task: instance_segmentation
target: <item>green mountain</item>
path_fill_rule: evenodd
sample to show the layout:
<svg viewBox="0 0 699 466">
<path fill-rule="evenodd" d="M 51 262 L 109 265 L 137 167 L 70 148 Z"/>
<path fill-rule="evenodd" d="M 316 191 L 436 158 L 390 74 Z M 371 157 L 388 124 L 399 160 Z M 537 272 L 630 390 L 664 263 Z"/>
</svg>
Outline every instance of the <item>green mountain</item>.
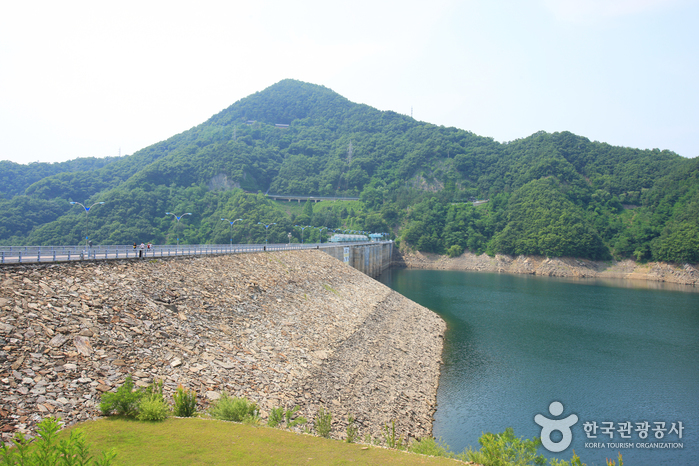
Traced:
<svg viewBox="0 0 699 466">
<path fill-rule="evenodd" d="M 85 237 L 85 211 L 67 201 L 106 202 L 90 211 L 88 236 L 97 243 L 174 242 L 178 236 L 188 243 L 227 243 L 232 232 L 234 242 L 264 241 L 265 229 L 256 223 L 277 223 L 267 231 L 271 242 L 286 242 L 289 231 L 299 241 L 302 233 L 294 224 L 391 232 L 404 245 L 426 251 L 455 254 L 463 251 L 599 258 L 630 257 L 641 260 L 699 261 L 699 184 L 697 159 L 685 159 L 670 151 L 631 149 L 595 142 L 568 132 L 550 134 L 542 132 L 506 144 L 459 129 L 436 126 L 402 115 L 351 102 L 327 88 L 292 80 L 285 80 L 241 100 L 196 127 L 119 159 L 71 161 L 57 167 L 42 164 L 18 165 L 0 161 L 0 180 L 4 181 L 0 212 L 0 244 L 74 244 Z M 273 201 L 259 193 L 361 197 L 361 201 L 323 202 L 303 207 Z M 193 212 L 178 224 L 164 212 Z M 232 228 L 220 218 L 245 218 Z M 305 240 L 318 238 L 319 233 L 306 229 Z M 468 199 L 490 199 L 474 207 Z"/>
</svg>

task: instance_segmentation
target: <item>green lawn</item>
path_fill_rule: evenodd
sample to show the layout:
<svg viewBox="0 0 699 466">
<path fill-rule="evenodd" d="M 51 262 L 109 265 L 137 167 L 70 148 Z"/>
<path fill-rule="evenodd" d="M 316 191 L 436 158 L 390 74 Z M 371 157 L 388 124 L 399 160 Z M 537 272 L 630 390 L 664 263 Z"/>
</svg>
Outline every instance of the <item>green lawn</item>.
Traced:
<svg viewBox="0 0 699 466">
<path fill-rule="evenodd" d="M 93 455 L 97 458 L 101 451 L 114 448 L 117 454 L 114 465 L 248 465 L 296 465 L 307 464 L 340 465 L 350 464 L 355 465 L 447 465 L 464 464 L 445 458 L 435 458 L 360 444 L 352 444 L 260 426 L 251 426 L 230 422 L 194 418 L 180 419 L 172 418 L 160 423 L 143 422 L 117 417 L 111 417 L 75 426 L 84 430 Z"/>
</svg>

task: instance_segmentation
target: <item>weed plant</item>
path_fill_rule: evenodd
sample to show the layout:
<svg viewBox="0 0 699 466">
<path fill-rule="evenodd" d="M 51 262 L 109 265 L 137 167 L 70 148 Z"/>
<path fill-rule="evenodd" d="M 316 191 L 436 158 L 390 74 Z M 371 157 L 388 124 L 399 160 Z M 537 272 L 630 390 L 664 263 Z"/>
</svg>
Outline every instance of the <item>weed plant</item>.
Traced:
<svg viewBox="0 0 699 466">
<path fill-rule="evenodd" d="M 272 408 L 268 417 L 267 424 L 268 426 L 273 428 L 279 426 L 282 422 L 284 418 L 284 407 L 279 407 L 277 408 Z"/>
<path fill-rule="evenodd" d="M 281 426 L 283 424 L 286 429 L 290 429 L 298 425 L 305 424 L 308 420 L 301 416 L 294 417 L 300 408 L 297 404 L 292 409 L 286 410 L 282 407 L 274 408 L 272 409 L 268 418 L 268 426 L 273 427 Z"/>
<path fill-rule="evenodd" d="M 332 415 L 330 411 L 321 406 L 316 414 L 314 421 L 314 427 L 317 434 L 321 437 L 326 438 L 330 438 L 330 433 L 332 429 Z"/>
<path fill-rule="evenodd" d="M 391 420 L 391 428 L 386 423 L 383 428 L 382 434 L 385 443 L 389 448 L 401 450 L 405 449 L 402 437 L 396 435 L 395 420 Z"/>
<path fill-rule="evenodd" d="M 358 436 L 358 429 L 355 424 L 355 419 L 352 415 L 348 415 L 347 420 L 348 424 L 346 428 L 346 443 L 354 443 Z"/>
<path fill-rule="evenodd" d="M 408 449 L 411 452 L 430 456 L 454 458 L 455 457 L 454 453 L 450 451 L 450 448 L 441 438 L 437 439 L 430 437 L 413 441 Z"/>
<path fill-rule="evenodd" d="M 290 410 L 287 410 L 284 414 L 286 426 L 287 430 L 299 425 L 307 423 L 307 419 L 302 416 L 296 416 L 296 414 L 299 410 L 301 408 L 297 405 Z"/>
<path fill-rule="evenodd" d="M 330 286 L 326 284 L 322 284 L 322 285 L 326 290 L 331 292 L 338 296 L 340 296 L 339 292 Z"/>
<path fill-rule="evenodd" d="M 105 392 L 101 398 L 100 409 L 103 415 L 108 416 L 115 412 L 119 415 L 134 416 L 137 412 L 138 408 L 143 392 L 139 390 L 134 390 L 134 386 L 132 378 L 129 374 L 125 380 L 124 384 L 118 388 L 116 392 Z"/>
<path fill-rule="evenodd" d="M 37 438 L 33 443 L 26 439 L 22 433 L 18 433 L 11 442 L 12 447 L 4 443 L 0 449 L 0 455 L 1 464 L 5 466 L 52 466 L 56 465 L 67 466 L 109 466 L 117 455 L 114 451 L 103 452 L 101 458 L 95 460 L 89 453 L 89 447 L 85 442 L 84 432 L 79 429 L 72 430 L 70 438 L 57 442 L 57 434 L 61 427 L 58 419 L 47 417 L 37 424 Z"/>
<path fill-rule="evenodd" d="M 196 412 L 197 403 L 196 396 L 196 392 L 193 390 L 188 390 L 179 385 L 176 392 L 173 394 L 174 404 L 174 415 L 180 417 L 192 417 Z"/>
<path fill-rule="evenodd" d="M 257 405 L 243 397 L 229 397 L 227 393 L 223 392 L 220 397 L 209 409 L 210 416 L 216 419 L 239 422 L 244 422 L 254 424 L 259 421 L 259 409 Z"/>
<path fill-rule="evenodd" d="M 164 402 L 163 387 L 163 380 L 156 380 L 147 387 L 143 393 L 143 397 L 153 400 L 158 400 Z"/>
</svg>

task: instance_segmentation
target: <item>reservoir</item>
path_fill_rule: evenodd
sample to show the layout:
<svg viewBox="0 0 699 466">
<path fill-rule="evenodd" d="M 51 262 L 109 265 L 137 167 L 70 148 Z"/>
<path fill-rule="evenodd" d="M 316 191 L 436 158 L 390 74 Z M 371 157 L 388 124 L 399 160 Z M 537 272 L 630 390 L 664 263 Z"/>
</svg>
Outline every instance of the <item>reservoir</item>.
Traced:
<svg viewBox="0 0 699 466">
<path fill-rule="evenodd" d="M 699 295 L 696 288 L 635 281 L 574 280 L 518 275 L 470 272 L 396 269 L 385 272 L 380 280 L 403 295 L 438 313 L 447 323 L 433 435 L 441 438 L 457 453 L 468 447 L 479 449 L 478 439 L 483 432 L 499 433 L 512 426 L 517 437 L 539 438 L 543 429 L 533 420 L 537 414 L 556 420 L 577 416 L 577 422 L 571 427 L 572 443 L 560 453 L 551 453 L 540 446 L 540 454 L 570 460 L 574 450 L 588 466 L 605 464 L 605 458 L 616 459 L 620 451 L 626 464 L 699 464 Z M 555 416 L 548 409 L 555 400 L 563 405 L 563 413 Z M 554 431 L 550 438 L 554 442 L 562 441 L 561 433 Z"/>
</svg>

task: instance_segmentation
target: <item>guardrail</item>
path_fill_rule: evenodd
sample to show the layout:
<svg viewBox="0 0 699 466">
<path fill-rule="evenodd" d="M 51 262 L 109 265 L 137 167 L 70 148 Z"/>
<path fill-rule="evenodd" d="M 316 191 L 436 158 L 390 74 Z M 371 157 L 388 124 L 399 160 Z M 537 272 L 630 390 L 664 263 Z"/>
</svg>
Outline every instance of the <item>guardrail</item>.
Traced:
<svg viewBox="0 0 699 466">
<path fill-rule="evenodd" d="M 338 243 L 313 243 L 309 244 L 287 243 L 278 244 L 192 245 L 175 246 L 171 245 L 152 245 L 151 248 L 142 249 L 138 246 L 135 250 L 132 245 L 98 245 L 88 248 L 77 246 L 24 246 L 0 247 L 0 264 L 37 263 L 65 262 L 70 261 L 93 260 L 136 259 L 202 255 L 231 254 L 304 249 L 319 249 L 342 246 L 374 244 L 386 242 L 368 242 Z"/>
<path fill-rule="evenodd" d="M 288 200 L 289 202 L 292 200 L 301 201 L 305 201 L 310 200 L 315 202 L 324 201 L 357 201 L 361 199 L 358 197 L 338 197 L 316 196 L 303 196 L 289 195 L 269 194 L 264 195 L 270 199 L 277 200 Z"/>
</svg>

